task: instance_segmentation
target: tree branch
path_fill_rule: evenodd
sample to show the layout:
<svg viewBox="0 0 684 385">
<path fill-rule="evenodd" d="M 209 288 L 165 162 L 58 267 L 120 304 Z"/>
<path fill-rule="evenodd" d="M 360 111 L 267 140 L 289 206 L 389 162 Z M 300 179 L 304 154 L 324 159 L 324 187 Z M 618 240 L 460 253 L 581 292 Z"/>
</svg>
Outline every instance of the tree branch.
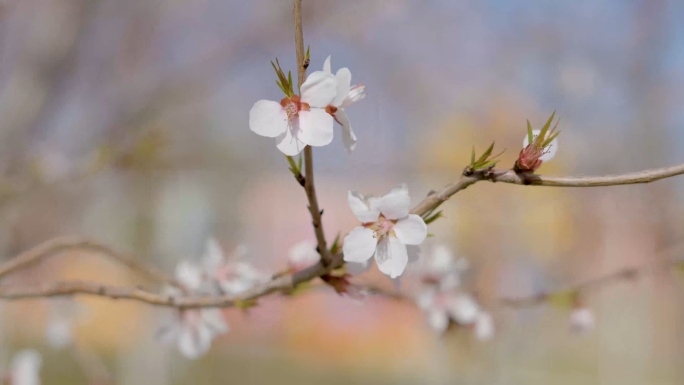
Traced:
<svg viewBox="0 0 684 385">
<path fill-rule="evenodd" d="M 304 185 L 309 205 L 309 209 L 312 219 L 312 223 L 317 241 L 318 249 L 323 265 L 327 265 L 331 263 L 332 257 L 329 250 L 328 250 L 321 217 L 322 212 L 318 204 L 314 181 L 313 155 L 311 146 L 307 146 L 303 149 L 305 168 Z M 304 82 L 306 74 L 305 55 L 303 37 L 302 12 L 302 0 L 294 0 L 295 44 L 296 48 L 298 75 L 298 85 L 301 93 L 301 87 Z"/>
<path fill-rule="evenodd" d="M 88 251 L 100 254 L 112 259 L 134 271 L 150 279 L 177 287 L 181 287 L 176 281 L 157 268 L 136 262 L 133 257 L 116 252 L 108 247 L 87 239 L 66 237 L 61 237 L 50 240 L 36 246 L 1 264 L 0 265 L 0 279 L 8 275 L 31 266 L 47 258 L 66 251 Z"/>
<path fill-rule="evenodd" d="M 648 183 L 684 174 L 684 164 L 675 166 L 618 175 L 614 175 L 586 177 L 563 177 L 547 176 L 528 173 L 516 173 L 512 170 L 497 170 L 491 169 L 477 170 L 467 175 L 463 175 L 461 179 L 446 186 L 439 192 L 433 192 L 411 210 L 413 214 L 423 215 L 431 210 L 435 209 L 447 200 L 453 195 L 475 183 L 485 180 L 492 182 L 497 182 L 520 185 L 559 187 L 592 187 L 626 185 Z"/>
</svg>

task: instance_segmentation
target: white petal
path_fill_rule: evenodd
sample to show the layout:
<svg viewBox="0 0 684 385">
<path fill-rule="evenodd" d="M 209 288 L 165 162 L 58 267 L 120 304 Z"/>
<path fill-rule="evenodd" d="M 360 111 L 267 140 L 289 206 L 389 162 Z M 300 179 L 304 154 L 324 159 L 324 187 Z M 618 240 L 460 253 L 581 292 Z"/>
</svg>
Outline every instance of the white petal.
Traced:
<svg viewBox="0 0 684 385">
<path fill-rule="evenodd" d="M 378 265 L 379 270 L 392 278 L 396 278 L 402 274 L 408 262 L 408 256 L 406 246 L 396 238 L 391 236 L 387 236 L 380 241 L 377 246 L 375 259 Z"/>
<path fill-rule="evenodd" d="M 181 261 L 177 264 L 175 273 L 176 279 L 179 283 L 189 290 L 195 290 L 199 289 L 202 284 L 202 272 L 199 267 L 196 266 L 188 261 Z"/>
<path fill-rule="evenodd" d="M 409 213 L 410 199 L 406 185 L 401 185 L 391 190 L 391 191 L 378 199 L 378 207 L 383 215 L 388 219 L 394 220 L 406 217 Z"/>
<path fill-rule="evenodd" d="M 301 88 L 301 101 L 310 105 L 310 107 L 325 108 L 333 101 L 337 93 L 337 81 L 334 75 L 320 71 L 315 71 L 308 76 Z"/>
<path fill-rule="evenodd" d="M 223 251 L 218 241 L 214 238 L 210 238 L 205 241 L 204 250 L 202 257 L 202 264 L 206 272 L 211 273 L 216 269 L 223 263 L 225 259 Z"/>
<path fill-rule="evenodd" d="M 340 106 L 341 108 L 345 108 L 362 99 L 366 97 L 366 87 L 362 84 L 357 84 L 351 88 L 347 96 Z"/>
<path fill-rule="evenodd" d="M 42 359 L 40 355 L 36 350 L 30 349 L 25 349 L 16 354 L 12 360 L 11 369 L 7 379 L 12 385 L 40 385 L 40 376 L 39 372 L 42 365 Z"/>
<path fill-rule="evenodd" d="M 422 218 L 418 215 L 414 214 L 410 214 L 406 218 L 398 220 L 397 222 L 393 227 L 396 237 L 403 243 L 409 245 L 417 245 L 423 242 L 427 235 L 427 226 Z"/>
<path fill-rule="evenodd" d="M 590 331 L 595 328 L 595 318 L 593 312 L 587 308 L 582 307 L 580 308 L 574 309 L 570 315 L 570 331 L 577 333 L 582 333 Z"/>
<path fill-rule="evenodd" d="M 323 66 L 323 72 L 331 74 L 332 73 L 331 68 L 331 55 L 329 55 L 326 59 Z"/>
<path fill-rule="evenodd" d="M 464 294 L 458 294 L 450 300 L 449 307 L 449 311 L 454 320 L 458 323 L 464 325 L 472 324 L 476 321 L 480 311 L 478 305 L 470 295 Z"/>
<path fill-rule="evenodd" d="M 252 131 L 259 135 L 269 137 L 275 137 L 281 134 L 287 129 L 288 121 L 287 115 L 280 104 L 274 101 L 260 100 L 254 104 L 249 114 L 249 126 Z"/>
<path fill-rule="evenodd" d="M 344 260 L 347 262 L 364 262 L 371 258 L 371 257 L 375 251 L 377 243 L 374 232 L 370 229 L 359 226 L 351 231 L 345 238 L 343 246 Z"/>
<path fill-rule="evenodd" d="M 348 202 L 352 211 L 359 221 L 366 223 L 377 222 L 380 212 L 371 201 L 375 201 L 378 199 L 371 197 L 367 198 L 355 191 L 348 191 Z"/>
<path fill-rule="evenodd" d="M 310 111 L 299 111 L 299 132 L 297 136 L 303 143 L 313 146 L 323 146 L 328 144 L 333 140 L 334 128 L 334 118 L 323 109 L 313 108 Z"/>
<path fill-rule="evenodd" d="M 443 334 L 446 330 L 448 326 L 449 322 L 448 316 L 445 312 L 438 309 L 435 309 L 428 311 L 428 323 L 432 330 L 439 334 Z"/>
<path fill-rule="evenodd" d="M 419 308 L 423 310 L 426 310 L 430 308 L 434 302 L 437 293 L 435 289 L 430 287 L 420 291 L 416 297 L 416 303 Z"/>
<path fill-rule="evenodd" d="M 308 267 L 316 263 L 320 260 L 320 256 L 316 250 L 316 245 L 310 241 L 306 240 L 293 245 L 288 251 L 288 261 L 291 267 L 298 270 Z"/>
<path fill-rule="evenodd" d="M 180 332 L 178 340 L 178 349 L 182 355 L 190 359 L 195 359 L 205 354 L 210 349 L 212 338 L 210 331 L 206 328 L 201 326 L 196 328 L 183 328 Z"/>
<path fill-rule="evenodd" d="M 342 137 L 345 148 L 349 152 L 353 151 L 356 145 L 357 138 L 352 129 L 350 122 L 346 113 L 343 109 L 339 108 L 335 115 L 335 119 L 341 124 L 343 133 Z"/>
<path fill-rule="evenodd" d="M 486 312 L 480 312 L 477 318 L 474 329 L 475 334 L 478 340 L 488 340 L 492 338 L 494 334 L 494 323 L 492 318 L 490 314 Z"/>
<path fill-rule="evenodd" d="M 556 137 L 545 149 L 545 154 L 539 158 L 544 162 L 548 161 L 554 158 L 557 152 L 558 148 L 558 140 Z M 528 137 L 529 136 L 525 135 L 523 143 L 523 148 L 527 147 L 529 143 Z M 541 130 L 533 130 L 533 140 L 540 134 Z"/>
<path fill-rule="evenodd" d="M 226 333 L 230 330 L 221 310 L 217 308 L 209 308 L 207 309 L 202 309 L 201 312 L 202 320 L 213 336 Z"/>
<path fill-rule="evenodd" d="M 172 319 L 168 320 L 165 324 L 158 329 L 156 333 L 156 337 L 161 343 L 169 344 L 178 340 L 180 334 L 182 329 L 178 313 L 175 313 Z"/>
<path fill-rule="evenodd" d="M 369 270 L 371 266 L 371 260 L 370 258 L 363 262 L 348 262 L 345 264 L 346 272 L 354 276 L 363 274 Z"/>
<path fill-rule="evenodd" d="M 336 107 L 340 107 L 347 97 L 351 89 L 351 73 L 348 68 L 342 68 L 338 70 L 335 76 L 337 81 L 337 93 L 331 104 Z"/>
<path fill-rule="evenodd" d="M 287 128 L 284 133 L 276 138 L 277 148 L 286 155 L 291 156 L 297 155 L 304 149 L 305 145 L 304 143 L 300 141 L 297 137 L 292 135 L 292 131 L 298 133 L 299 128 L 300 127 L 296 126 Z"/>
</svg>

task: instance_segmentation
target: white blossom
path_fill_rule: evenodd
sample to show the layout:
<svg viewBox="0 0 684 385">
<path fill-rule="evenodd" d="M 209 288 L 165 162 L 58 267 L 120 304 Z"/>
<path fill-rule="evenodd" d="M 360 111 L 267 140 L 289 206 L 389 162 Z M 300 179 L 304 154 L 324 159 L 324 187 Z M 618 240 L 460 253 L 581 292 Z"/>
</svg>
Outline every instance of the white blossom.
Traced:
<svg viewBox="0 0 684 385">
<path fill-rule="evenodd" d="M 291 271 L 300 271 L 309 267 L 319 262 L 320 260 L 320 256 L 316 249 L 316 244 L 310 241 L 306 240 L 293 245 L 288 251 L 288 265 Z"/>
<path fill-rule="evenodd" d="M 435 245 L 421 258 L 420 263 L 414 271 L 421 276 L 423 282 L 431 284 L 438 285 L 443 289 L 455 288 L 459 286 L 461 282 L 461 277 L 465 271 L 469 268 L 469 263 L 467 259 L 463 258 L 455 258 L 450 248 L 445 245 Z"/>
<path fill-rule="evenodd" d="M 583 333 L 588 332 L 594 329 L 595 325 L 595 318 L 593 312 L 589 309 L 585 307 L 578 307 L 573 309 L 569 317 L 570 331 L 577 333 Z"/>
<path fill-rule="evenodd" d="M 13 357 L 9 375 L 9 383 L 12 385 L 40 385 L 40 369 L 42 365 L 42 359 L 39 353 L 35 350 L 31 349 L 27 349 L 19 352 Z"/>
<path fill-rule="evenodd" d="M 202 264 L 205 273 L 214 285 L 219 287 L 222 294 L 239 295 L 266 281 L 268 277 L 256 269 L 250 264 L 244 260 L 247 253 L 246 247 L 242 245 L 237 247 L 229 258 L 225 256 L 219 243 L 215 239 L 211 238 L 205 242 L 205 249 L 202 259 Z"/>
<path fill-rule="evenodd" d="M 214 338 L 228 331 L 228 325 L 220 309 L 214 308 L 189 308 L 176 311 L 169 322 L 158 331 L 158 338 L 164 343 L 175 343 L 181 354 L 192 359 L 200 357 L 208 351 Z M 176 279 L 188 294 L 197 294 L 202 292 L 205 276 L 200 267 L 186 261 L 181 261 L 176 267 Z M 178 289 L 170 289 L 171 295 L 182 295 L 182 291 Z"/>
<path fill-rule="evenodd" d="M 428 324 L 433 330 L 439 334 L 445 333 L 450 321 L 456 322 L 460 325 L 473 325 L 477 320 L 481 313 L 480 308 L 476 301 L 470 295 L 452 290 L 443 290 L 433 287 L 426 289 L 417 296 L 416 301 L 417 305 L 425 312 L 428 318 Z"/>
<path fill-rule="evenodd" d="M 326 107 L 336 98 L 338 82 L 333 74 L 317 71 L 309 75 L 301 88 L 301 97 L 296 95 L 284 98 L 280 102 L 265 100 L 261 100 L 255 103 L 249 114 L 249 125 L 251 130 L 261 136 L 276 138 L 277 147 L 286 155 L 292 156 L 298 154 L 306 145 L 315 146 L 323 146 L 328 144 L 332 141 L 334 120 L 332 116 L 326 112 Z"/>
<path fill-rule="evenodd" d="M 335 75 L 337 82 L 337 92 L 335 97 L 328 107 L 327 110 L 342 127 L 343 131 L 343 142 L 348 152 L 350 152 L 355 148 L 357 139 L 353 131 L 348 117 L 346 113 L 345 108 L 365 97 L 365 86 L 361 84 L 351 86 L 351 73 L 348 68 L 340 68 Z M 329 55 L 324 64 L 323 72 L 332 74 L 331 67 L 331 58 Z"/>
<path fill-rule="evenodd" d="M 343 249 L 345 262 L 364 263 L 374 256 L 379 269 L 383 273 L 393 278 L 399 277 L 404 271 L 409 259 L 407 245 L 417 245 L 423 242 L 427 235 L 427 226 L 421 216 L 409 213 L 410 200 L 406 186 L 402 185 L 393 189 L 386 195 L 379 197 L 365 197 L 359 193 L 350 191 L 348 195 L 349 206 L 362 225 L 354 229 L 345 237 Z"/>
<path fill-rule="evenodd" d="M 556 138 L 551 141 L 551 143 L 543 149 L 543 155 L 539 159 L 544 162 L 546 162 L 554 158 L 558 150 L 558 138 Z M 526 134 L 523 141 L 523 148 L 525 148 L 530 144 L 529 139 Z M 533 140 L 535 140 L 542 130 L 536 129 L 533 132 Z"/>
</svg>

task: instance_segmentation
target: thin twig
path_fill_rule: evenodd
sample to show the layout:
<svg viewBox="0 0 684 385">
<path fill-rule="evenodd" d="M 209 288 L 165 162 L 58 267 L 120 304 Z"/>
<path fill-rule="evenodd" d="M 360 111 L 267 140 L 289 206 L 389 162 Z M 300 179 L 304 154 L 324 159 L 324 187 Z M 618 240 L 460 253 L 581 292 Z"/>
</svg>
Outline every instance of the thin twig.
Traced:
<svg viewBox="0 0 684 385">
<path fill-rule="evenodd" d="M 88 251 L 106 256 L 112 259 L 134 271 L 153 280 L 163 283 L 178 287 L 180 286 L 176 281 L 157 268 L 140 263 L 134 260 L 134 258 L 115 251 L 108 247 L 88 239 L 73 237 L 61 237 L 47 241 L 36 246 L 1 264 L 0 265 L 0 279 L 8 275 L 23 269 L 30 267 L 46 258 L 53 256 L 66 251 Z"/>
<path fill-rule="evenodd" d="M 461 179 L 446 186 L 439 192 L 430 194 L 412 209 L 412 213 L 422 215 L 438 207 L 453 195 L 475 183 L 485 180 L 510 184 L 555 187 L 591 187 L 645 184 L 675 176 L 684 174 L 684 164 L 675 166 L 617 175 L 579 177 L 565 177 L 547 176 L 528 173 L 516 173 L 512 170 L 478 170 L 469 175 L 463 175 Z"/>
</svg>

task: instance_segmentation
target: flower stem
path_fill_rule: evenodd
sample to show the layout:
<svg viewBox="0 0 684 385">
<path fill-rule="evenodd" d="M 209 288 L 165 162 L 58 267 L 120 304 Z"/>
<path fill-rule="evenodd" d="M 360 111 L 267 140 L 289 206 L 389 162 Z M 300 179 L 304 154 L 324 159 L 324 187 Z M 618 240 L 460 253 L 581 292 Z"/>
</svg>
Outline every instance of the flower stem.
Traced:
<svg viewBox="0 0 684 385">
<path fill-rule="evenodd" d="M 318 251 L 321 256 L 321 262 L 324 266 L 328 266 L 332 262 L 332 257 L 328 249 L 321 218 L 322 212 L 319 207 L 314 182 L 313 158 L 312 149 L 308 144 L 303 150 L 304 154 L 305 171 L 304 186 L 309 204 L 309 210 L 312 218 L 312 222 L 317 240 L 318 247 Z M 294 10 L 295 40 L 298 74 L 298 83 L 299 89 L 304 82 L 306 74 L 305 54 L 304 47 L 302 19 L 302 0 L 294 0 Z"/>
</svg>

